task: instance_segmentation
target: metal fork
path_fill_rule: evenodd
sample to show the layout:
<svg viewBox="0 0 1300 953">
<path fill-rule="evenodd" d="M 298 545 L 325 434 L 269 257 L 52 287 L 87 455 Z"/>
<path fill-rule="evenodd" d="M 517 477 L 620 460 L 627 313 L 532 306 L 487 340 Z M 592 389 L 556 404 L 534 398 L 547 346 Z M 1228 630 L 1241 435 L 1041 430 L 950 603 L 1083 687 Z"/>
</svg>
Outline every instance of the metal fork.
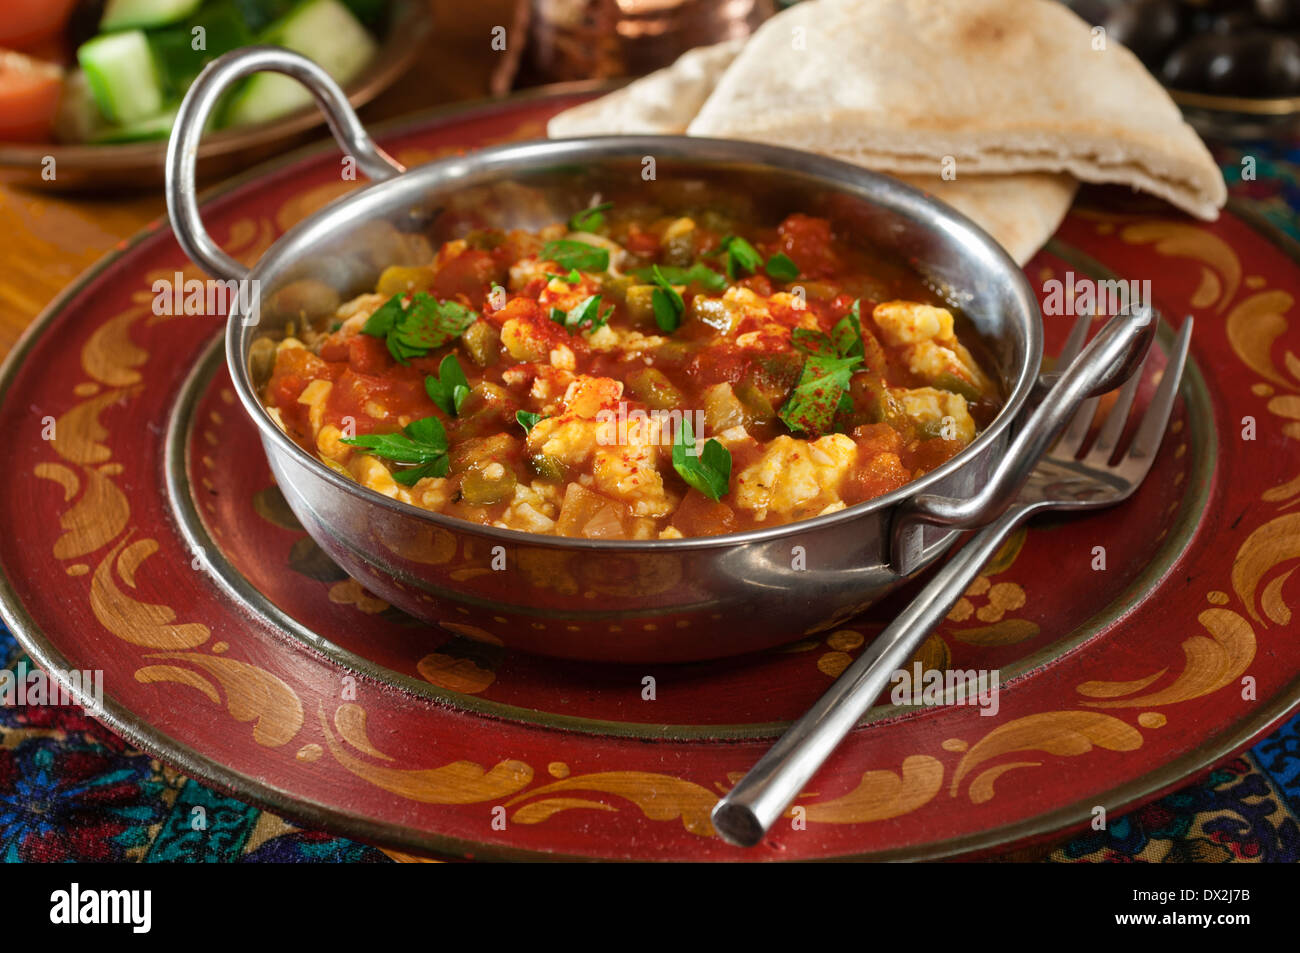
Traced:
<svg viewBox="0 0 1300 953">
<path fill-rule="evenodd" d="M 773 746 L 712 810 L 713 825 L 725 841 L 740 846 L 755 846 L 910 658 L 930 631 L 939 624 L 1011 532 L 1024 521 L 1045 510 L 1079 510 L 1114 506 L 1132 495 L 1148 473 L 1164 435 L 1185 364 L 1193 321 L 1188 315 L 1171 349 L 1162 379 L 1127 449 L 1112 463 L 1147 363 L 1127 379 L 1086 455 L 1080 457 L 1098 407 L 1098 397 L 1082 400 L 1057 442 L 1040 459 L 1014 501 L 1002 515 L 975 533 L 935 574 L 932 579 L 815 704 Z M 1086 314 L 1077 321 L 1058 361 L 1058 367 L 1070 366 L 1080 353 L 1091 322 Z"/>
</svg>

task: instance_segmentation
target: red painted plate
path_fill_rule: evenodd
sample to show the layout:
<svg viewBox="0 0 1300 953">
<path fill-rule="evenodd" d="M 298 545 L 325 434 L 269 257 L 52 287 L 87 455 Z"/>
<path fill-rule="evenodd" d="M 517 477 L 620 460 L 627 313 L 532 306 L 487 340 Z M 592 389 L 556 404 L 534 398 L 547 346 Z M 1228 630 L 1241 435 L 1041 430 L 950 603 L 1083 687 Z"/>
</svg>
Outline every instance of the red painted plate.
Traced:
<svg viewBox="0 0 1300 953">
<path fill-rule="evenodd" d="M 1128 505 L 1088 517 L 1043 519 L 1011 540 L 918 654 L 924 667 L 998 671 L 997 714 L 972 706 L 881 707 L 849 738 L 763 845 L 748 852 L 723 844 L 710 828 L 709 809 L 789 720 L 811 703 L 890 615 L 886 605 L 835 630 L 756 657 L 680 666 L 615 667 L 554 662 L 506 652 L 500 634 L 449 619 L 437 630 L 409 620 L 347 579 L 297 526 L 272 482 L 254 430 L 233 398 L 217 344 L 221 318 L 153 314 L 154 280 L 200 276 L 159 223 L 71 286 L 23 339 L 0 375 L 0 426 L 11 450 L 0 505 L 3 615 L 24 645 L 47 668 L 103 670 L 106 721 L 114 730 L 194 776 L 304 821 L 406 849 L 477 858 L 732 859 L 923 858 L 994 849 L 1082 824 L 1151 796 L 1246 745 L 1300 702 L 1300 662 L 1292 613 L 1300 588 L 1292 577 L 1300 547 L 1300 331 L 1289 316 L 1300 287 L 1294 247 L 1231 213 L 1207 226 L 1116 191 L 1087 191 L 1052 244 L 1027 269 L 1035 286 L 1075 276 L 1147 279 L 1166 316 L 1196 315 L 1193 355 L 1171 429 L 1150 478 Z M 287 227 L 344 191 L 336 153 L 322 148 L 234 186 L 206 205 L 205 220 L 228 249 L 250 263 Z M 379 137 L 407 165 L 492 142 L 542 136 L 546 119 L 576 96 L 517 99 L 424 119 Z M 1073 319 L 1047 318 L 1048 353 L 1058 350 Z M 616 596 L 617 579 L 580 581 Z"/>
</svg>

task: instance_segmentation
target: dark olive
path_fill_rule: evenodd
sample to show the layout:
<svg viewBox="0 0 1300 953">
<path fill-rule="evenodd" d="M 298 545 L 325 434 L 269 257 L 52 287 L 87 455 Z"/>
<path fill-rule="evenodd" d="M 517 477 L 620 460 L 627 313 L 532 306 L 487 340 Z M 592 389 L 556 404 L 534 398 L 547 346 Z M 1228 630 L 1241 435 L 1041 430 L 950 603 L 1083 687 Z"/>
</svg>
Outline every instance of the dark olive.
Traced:
<svg viewBox="0 0 1300 953">
<path fill-rule="evenodd" d="M 1160 77 L 1166 85 L 1181 90 L 1207 92 L 1210 85 L 1210 66 L 1216 57 L 1223 55 L 1223 37 L 1215 34 L 1202 34 L 1194 37 L 1174 50 L 1165 60 L 1160 70 Z"/>
<path fill-rule="evenodd" d="M 1108 38 L 1126 46 L 1147 65 L 1157 67 L 1182 32 L 1182 12 L 1175 0 L 1135 0 L 1119 7 L 1103 22 Z"/>
<path fill-rule="evenodd" d="M 1241 8 L 1250 4 L 1251 0 L 1180 0 L 1180 6 L 1194 10 L 1214 12 L 1228 11 Z"/>
<path fill-rule="evenodd" d="M 1252 12 L 1243 10 L 1223 13 L 1210 18 L 1205 26 L 1209 31 L 1222 35 L 1234 35 L 1259 29 L 1260 25 L 1259 18 Z"/>
<path fill-rule="evenodd" d="M 1210 34 L 1197 36 L 1177 49 L 1164 63 L 1160 75 L 1166 84 L 1177 89 L 1253 97 L 1300 95 L 1300 43 L 1291 37 L 1257 31 L 1233 36 Z"/>
<path fill-rule="evenodd" d="M 1300 26 L 1300 0 L 1255 0 L 1255 9 L 1260 19 L 1269 25 L 1278 26 Z"/>
</svg>

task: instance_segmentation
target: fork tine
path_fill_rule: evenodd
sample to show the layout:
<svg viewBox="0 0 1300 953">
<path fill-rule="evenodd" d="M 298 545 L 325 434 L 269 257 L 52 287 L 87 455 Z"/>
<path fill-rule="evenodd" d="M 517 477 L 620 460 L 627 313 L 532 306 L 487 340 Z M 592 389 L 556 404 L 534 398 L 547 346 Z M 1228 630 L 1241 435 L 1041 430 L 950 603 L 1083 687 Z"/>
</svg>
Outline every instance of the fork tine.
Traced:
<svg viewBox="0 0 1300 953">
<path fill-rule="evenodd" d="M 1126 478 L 1140 481 L 1149 470 L 1163 438 L 1177 393 L 1188 354 L 1193 323 L 1192 317 L 1188 314 L 1171 349 L 1160 384 L 1141 422 L 1129 448 L 1120 462 Z"/>
<path fill-rule="evenodd" d="M 1081 404 L 1057 444 L 1056 451 L 1072 457 L 1077 453 L 1091 424 L 1097 403 L 1095 399 L 1088 399 Z M 1063 373 L 1070 363 L 1074 361 L 1082 350 L 1093 319 L 1092 313 L 1080 313 L 1057 360 L 1055 367 L 1056 374 Z"/>
<path fill-rule="evenodd" d="M 1147 355 L 1125 383 L 1117 396 L 1115 403 L 1109 411 L 1101 428 L 1085 460 L 1089 465 L 1106 466 L 1126 427 L 1128 416 L 1150 359 L 1150 350 Z"/>
</svg>

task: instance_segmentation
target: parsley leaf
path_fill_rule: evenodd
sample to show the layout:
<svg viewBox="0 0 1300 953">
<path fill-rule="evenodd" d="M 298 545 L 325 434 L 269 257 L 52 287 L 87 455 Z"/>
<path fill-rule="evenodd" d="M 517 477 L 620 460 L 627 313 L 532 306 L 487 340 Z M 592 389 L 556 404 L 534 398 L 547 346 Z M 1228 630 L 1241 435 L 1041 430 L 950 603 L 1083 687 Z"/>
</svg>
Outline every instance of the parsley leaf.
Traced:
<svg viewBox="0 0 1300 953">
<path fill-rule="evenodd" d="M 607 211 L 613 207 L 614 202 L 604 202 L 577 212 L 568 220 L 568 226 L 571 231 L 580 232 L 592 232 L 601 228 L 604 223 L 604 217 L 603 212 Z"/>
<path fill-rule="evenodd" d="M 404 314 L 405 308 L 402 302 L 403 294 L 396 294 L 372 313 L 365 323 L 362 329 L 363 333 L 378 337 L 385 337 L 393 328 L 396 322 L 400 320 Z"/>
<path fill-rule="evenodd" d="M 597 329 L 606 323 L 609 313 L 600 314 L 601 294 L 588 297 L 566 313 L 562 312 L 557 308 L 552 310 L 551 317 L 555 321 L 557 313 L 563 314 L 563 324 L 571 333 L 576 329 L 580 331 L 589 331 Z"/>
<path fill-rule="evenodd" d="M 581 274 L 575 269 L 571 269 L 567 275 L 552 274 L 548 273 L 547 276 L 548 279 L 558 279 L 570 285 L 578 285 L 581 281 Z"/>
<path fill-rule="evenodd" d="M 684 300 L 658 266 L 654 265 L 651 270 L 652 280 L 656 287 L 652 294 L 652 308 L 657 325 L 666 333 L 671 333 L 679 327 L 685 310 Z"/>
<path fill-rule="evenodd" d="M 837 412 L 852 408 L 848 388 L 853 370 L 865 357 L 860 325 L 859 302 L 855 301 L 851 310 L 835 325 L 831 337 L 814 330 L 796 328 L 791 334 L 796 347 L 808 354 L 799 381 L 778 415 L 791 431 L 814 434 L 826 433 L 830 428 Z"/>
<path fill-rule="evenodd" d="M 832 339 L 834 343 L 835 349 L 840 356 L 849 357 L 855 356 L 863 357 L 865 353 L 861 327 L 860 308 L 860 300 L 855 300 L 850 310 L 834 327 L 832 331 Z"/>
<path fill-rule="evenodd" d="M 768 259 L 766 270 L 769 276 L 780 281 L 792 281 L 799 277 L 800 271 L 795 262 L 784 253 L 776 253 Z"/>
<path fill-rule="evenodd" d="M 728 492 L 732 463 L 731 453 L 716 439 L 709 439 L 701 451 L 697 451 L 695 438 L 689 418 L 685 414 L 675 435 L 672 453 L 672 461 L 675 470 L 687 484 L 716 502 Z"/>
<path fill-rule="evenodd" d="M 553 261 L 563 269 L 593 272 L 605 272 L 609 266 L 609 254 L 608 250 L 575 240 L 558 240 L 545 243 L 539 256 L 542 260 Z"/>
<path fill-rule="evenodd" d="M 727 276 L 734 281 L 736 276 L 736 269 L 740 268 L 752 273 L 757 271 L 762 262 L 762 258 L 754 246 L 744 239 L 735 235 L 728 235 L 721 241 L 721 249 L 726 253 L 726 268 Z"/>
<path fill-rule="evenodd" d="M 415 292 L 405 306 L 401 302 L 402 295 L 396 295 L 374 312 L 362 328 L 362 332 L 372 336 L 385 338 L 389 353 L 400 363 L 406 365 L 412 358 L 425 356 L 428 352 L 460 336 L 477 318 L 477 313 L 454 301 L 440 302 L 425 292 Z"/>
<path fill-rule="evenodd" d="M 447 354 L 440 364 L 437 376 L 429 375 L 425 377 L 425 388 L 429 396 L 440 409 L 449 416 L 457 416 L 464 399 L 468 396 L 470 389 L 468 381 L 454 354 Z"/>
<path fill-rule="evenodd" d="M 416 464 L 414 468 L 393 470 L 393 480 L 408 486 L 427 476 L 443 477 L 450 472 L 447 437 L 442 424 L 436 417 L 428 417 L 412 422 L 399 433 L 364 435 L 352 438 L 342 438 L 342 443 L 363 448 L 373 455 L 399 463 Z"/>
<path fill-rule="evenodd" d="M 861 363 L 862 357 L 835 357 L 820 353 L 810 353 L 804 365 L 799 381 L 777 415 L 793 433 L 820 434 L 827 433 L 846 393 L 854 367 Z"/>
<path fill-rule="evenodd" d="M 819 331 L 796 327 L 792 332 L 792 341 L 797 348 L 808 354 L 821 355 L 832 357 L 843 356 L 838 353 L 836 346 L 830 337 Z"/>
<path fill-rule="evenodd" d="M 677 266 L 656 266 L 637 270 L 632 274 L 645 281 L 653 281 L 653 272 L 656 267 L 668 281 L 676 285 L 688 285 L 692 283 L 698 283 L 710 291 L 724 291 L 728 283 L 725 277 L 702 263 L 696 263 L 688 268 Z"/>
<path fill-rule="evenodd" d="M 546 419 L 546 415 L 519 410 L 516 414 L 516 420 L 526 433 L 530 433 L 532 428 L 543 419 Z"/>
</svg>

